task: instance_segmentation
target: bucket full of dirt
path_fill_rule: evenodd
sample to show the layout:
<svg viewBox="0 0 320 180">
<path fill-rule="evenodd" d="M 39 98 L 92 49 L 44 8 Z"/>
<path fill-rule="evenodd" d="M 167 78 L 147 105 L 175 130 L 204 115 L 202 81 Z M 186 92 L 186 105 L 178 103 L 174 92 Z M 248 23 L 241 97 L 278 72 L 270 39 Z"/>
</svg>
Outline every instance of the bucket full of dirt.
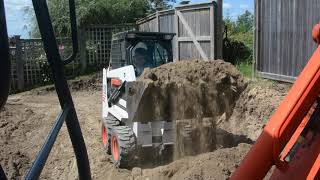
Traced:
<svg viewBox="0 0 320 180">
<path fill-rule="evenodd" d="M 200 153 L 215 150 L 215 133 L 216 121 L 223 113 L 230 117 L 237 100 L 248 84 L 243 77 L 233 65 L 222 60 L 206 61 L 195 60 L 193 61 L 183 61 L 166 64 L 157 68 L 151 69 L 146 69 L 136 82 L 128 83 L 127 89 L 128 93 L 127 102 L 129 107 L 136 107 L 136 109 L 132 109 L 128 112 L 133 121 L 143 122 L 158 121 L 174 121 L 176 132 L 176 142 L 181 142 L 176 145 L 182 155 L 184 151 L 188 154 Z M 189 142 L 196 142 L 199 150 L 189 152 L 188 148 Z"/>
<path fill-rule="evenodd" d="M 230 115 L 237 99 L 245 88 L 247 84 L 242 76 L 232 64 L 222 61 L 223 60 L 205 61 L 193 60 L 195 61 L 182 61 L 174 63 L 170 63 L 153 69 L 146 69 L 136 82 L 129 83 L 128 88 L 129 94 L 128 99 L 128 103 L 139 103 L 129 116 L 133 117 L 133 121 L 146 122 L 151 120 L 156 121 L 166 121 L 213 117 L 218 116 L 226 112 L 227 115 Z"/>
</svg>

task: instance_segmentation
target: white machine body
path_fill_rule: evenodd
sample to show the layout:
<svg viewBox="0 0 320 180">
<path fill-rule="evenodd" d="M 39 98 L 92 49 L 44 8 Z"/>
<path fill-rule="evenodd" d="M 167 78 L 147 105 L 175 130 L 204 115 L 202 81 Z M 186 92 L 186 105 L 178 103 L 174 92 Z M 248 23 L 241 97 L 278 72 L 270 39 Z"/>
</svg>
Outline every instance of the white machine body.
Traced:
<svg viewBox="0 0 320 180">
<path fill-rule="evenodd" d="M 163 145 L 172 145 L 174 142 L 173 134 L 172 122 L 162 121 L 155 121 L 149 120 L 151 121 L 147 123 L 135 122 L 130 122 L 126 125 L 131 127 L 137 139 L 137 144 L 143 147 L 149 147 Z M 109 70 L 111 69 L 103 69 L 103 78 L 102 97 L 103 101 L 102 106 L 102 117 L 107 119 L 109 113 L 114 116 L 117 120 L 122 121 L 122 119 L 128 119 L 128 114 L 126 110 L 127 106 L 127 102 L 120 97 L 117 103 L 109 106 L 108 99 L 108 87 L 108 80 L 113 78 L 118 79 L 122 81 L 131 82 L 136 81 L 136 77 L 134 67 L 131 65 L 115 69 Z"/>
</svg>

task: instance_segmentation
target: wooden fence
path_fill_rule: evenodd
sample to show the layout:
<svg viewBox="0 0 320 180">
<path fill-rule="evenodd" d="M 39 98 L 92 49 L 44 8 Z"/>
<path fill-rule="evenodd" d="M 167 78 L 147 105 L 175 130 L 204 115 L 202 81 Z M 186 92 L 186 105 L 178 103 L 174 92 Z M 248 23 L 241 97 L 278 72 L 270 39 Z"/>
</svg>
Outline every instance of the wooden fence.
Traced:
<svg viewBox="0 0 320 180">
<path fill-rule="evenodd" d="M 47 72 L 45 71 L 49 70 L 44 67 L 47 61 L 45 53 L 43 49 L 42 39 L 22 39 L 18 36 L 14 36 L 14 42 L 15 40 L 14 46 L 10 46 L 11 64 L 12 62 L 11 69 L 12 81 L 11 90 L 23 90 L 27 88 L 33 87 L 39 84 L 49 81 Z M 59 45 L 64 45 L 60 47 L 60 51 L 62 58 L 66 58 L 72 51 L 71 47 L 71 43 L 70 39 L 64 39 L 66 38 L 58 40 Z M 69 69 L 67 76 L 74 75 L 76 71 L 78 71 L 80 65 L 79 62 L 79 57 L 70 64 L 65 67 Z"/>
<path fill-rule="evenodd" d="M 112 35 L 119 32 L 131 30 L 135 29 L 135 25 L 131 24 L 124 24 L 122 25 L 92 25 L 82 30 L 80 43 L 83 43 L 81 47 L 86 47 L 85 51 L 80 52 L 83 57 L 83 58 L 80 59 L 84 59 L 83 64 L 87 63 L 84 68 L 84 70 L 88 66 L 96 68 L 102 67 L 108 65 L 109 61 L 110 52 Z"/>
<path fill-rule="evenodd" d="M 114 25 L 116 26 L 102 25 L 97 26 L 95 25 L 89 26 L 79 31 L 79 52 L 76 59 L 65 67 L 65 72 L 68 77 L 72 77 L 84 73 L 88 70 L 97 69 L 101 69 L 109 63 L 109 57 L 112 34 L 122 31 L 134 29 L 136 27 L 131 24 L 126 24 L 124 25 Z M 18 90 L 21 91 L 45 83 L 48 79 L 48 70 L 43 66 L 45 62 L 47 62 L 45 53 L 43 49 L 43 44 L 41 39 L 22 39 L 18 36 L 11 39 L 14 43 L 11 43 L 10 51 L 12 66 L 11 65 L 12 73 L 12 81 L 11 89 L 14 91 Z M 58 43 L 61 56 L 64 59 L 71 54 L 72 50 L 71 44 L 71 40 L 67 38 L 57 38 Z"/>
<path fill-rule="evenodd" d="M 172 10 L 162 11 L 156 13 L 138 21 L 137 25 L 141 31 L 164 32 L 176 33 L 173 43 L 173 49 L 175 60 L 202 59 L 206 60 L 222 58 L 222 40 L 223 34 L 222 11 L 222 0 L 218 0 L 210 3 L 206 3 L 190 5 L 179 6 Z M 85 72 L 89 69 L 100 69 L 108 64 L 109 60 L 111 42 L 112 34 L 123 31 L 136 29 L 136 25 L 129 24 L 115 26 L 101 25 L 95 25 L 89 26 L 79 31 L 79 52 L 75 61 L 66 67 L 68 76 L 71 77 Z M 24 90 L 42 84 L 46 79 L 46 75 L 42 66 L 46 59 L 41 39 L 22 39 L 15 37 L 15 42 L 10 49 L 12 61 L 12 90 Z M 57 39 L 61 55 L 65 57 L 69 55 L 72 49 L 70 39 L 63 38 L 61 39 Z"/>
<path fill-rule="evenodd" d="M 160 11 L 136 22 L 140 31 L 151 32 L 164 32 L 175 33 L 176 35 L 173 41 L 173 52 L 175 61 L 194 59 L 202 59 L 206 60 L 213 59 L 222 58 L 222 49 L 223 27 L 224 27 L 222 19 L 222 0 L 219 0 L 208 3 L 185 5 L 176 7 L 170 10 Z"/>
<path fill-rule="evenodd" d="M 313 26 L 320 21 L 320 0 L 255 0 L 255 20 L 256 24 L 255 33 L 255 68 L 262 77 L 277 80 L 293 82 L 302 70 L 316 48 L 316 44 L 313 42 L 311 34 Z"/>
</svg>

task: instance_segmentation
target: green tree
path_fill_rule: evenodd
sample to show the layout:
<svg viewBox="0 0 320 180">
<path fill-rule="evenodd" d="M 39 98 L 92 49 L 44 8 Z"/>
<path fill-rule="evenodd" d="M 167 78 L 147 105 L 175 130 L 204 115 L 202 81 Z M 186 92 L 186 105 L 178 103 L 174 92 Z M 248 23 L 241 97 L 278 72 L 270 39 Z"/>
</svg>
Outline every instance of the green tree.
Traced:
<svg viewBox="0 0 320 180">
<path fill-rule="evenodd" d="M 252 31 L 253 26 L 254 18 L 253 14 L 247 10 L 246 9 L 245 13 L 239 16 L 238 17 L 236 22 L 235 31 L 235 32 L 240 33 L 240 32 L 244 33 L 247 32 Z"/>
<path fill-rule="evenodd" d="M 173 2 L 175 0 L 108 0 L 76 0 L 76 8 L 78 27 L 84 27 L 91 24 L 107 24 L 111 25 L 114 24 L 133 23 L 139 18 L 146 16 L 146 14 L 154 12 L 155 10 L 159 8 L 163 9 L 170 8 L 169 2 Z M 57 35 L 64 36 L 70 33 L 69 12 L 68 0 L 47 0 L 53 26 Z M 34 37 L 39 35 L 36 21 L 34 18 L 33 32 L 32 33 Z"/>
<path fill-rule="evenodd" d="M 155 11 L 157 9 L 167 9 L 172 8 L 172 5 L 168 4 L 171 2 L 177 2 L 174 0 L 150 0 L 150 6 L 152 11 Z"/>
<path fill-rule="evenodd" d="M 238 17 L 235 21 L 230 18 L 231 17 L 226 17 L 224 20 L 225 26 L 228 33 L 228 37 L 224 39 L 224 59 L 228 60 L 234 64 L 238 64 L 243 62 L 250 63 L 251 63 L 252 58 L 253 44 L 253 33 L 254 17 L 252 13 L 248 11 L 245 11 L 244 13 L 239 16 Z"/>
</svg>

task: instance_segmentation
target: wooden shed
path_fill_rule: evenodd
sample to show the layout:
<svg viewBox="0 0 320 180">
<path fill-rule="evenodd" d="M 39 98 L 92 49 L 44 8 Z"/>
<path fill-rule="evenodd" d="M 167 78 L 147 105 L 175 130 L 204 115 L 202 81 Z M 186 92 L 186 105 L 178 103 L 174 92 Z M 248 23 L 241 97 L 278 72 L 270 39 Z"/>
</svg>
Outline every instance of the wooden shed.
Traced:
<svg viewBox="0 0 320 180">
<path fill-rule="evenodd" d="M 317 45 L 313 42 L 311 34 L 313 26 L 320 21 L 320 0 L 255 0 L 255 61 L 254 65 L 259 75 L 265 78 L 283 81 L 293 82 L 302 70 L 313 53 Z"/>
<path fill-rule="evenodd" d="M 194 4 L 177 6 L 173 9 L 157 12 L 137 21 L 138 26 L 140 31 L 149 32 L 166 32 L 175 33 L 176 35 L 173 41 L 173 46 L 174 60 L 177 61 L 181 60 L 200 59 L 208 60 L 213 59 L 222 58 L 223 23 L 222 18 L 222 0 L 219 0 L 208 3 Z"/>
</svg>

